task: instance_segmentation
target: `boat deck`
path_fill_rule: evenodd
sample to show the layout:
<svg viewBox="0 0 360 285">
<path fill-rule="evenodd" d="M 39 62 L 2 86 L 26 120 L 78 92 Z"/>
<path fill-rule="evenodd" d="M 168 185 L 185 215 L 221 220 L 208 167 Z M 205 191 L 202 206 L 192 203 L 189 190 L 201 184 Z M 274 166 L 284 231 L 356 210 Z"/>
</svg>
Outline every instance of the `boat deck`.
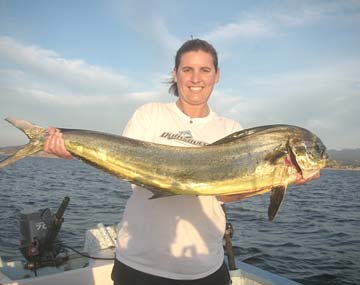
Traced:
<svg viewBox="0 0 360 285">
<path fill-rule="evenodd" d="M 57 267 L 53 266 L 38 268 L 36 277 L 33 271 L 24 268 L 24 261 L 17 261 L 3 262 L 0 257 L 0 285 L 44 285 L 46 284 L 61 285 L 65 284 L 70 285 L 86 284 L 89 285 L 114 285 L 110 277 L 113 264 L 113 260 L 94 260 L 74 253 L 63 265 Z M 239 269 L 230 272 L 233 285 L 301 285 L 301 284 L 242 262 L 238 262 L 237 267 Z M 114 258 L 114 239 L 115 231 L 114 226 L 106 227 L 99 225 L 98 228 L 89 229 L 86 233 L 86 239 L 84 251 L 92 256 Z"/>
</svg>

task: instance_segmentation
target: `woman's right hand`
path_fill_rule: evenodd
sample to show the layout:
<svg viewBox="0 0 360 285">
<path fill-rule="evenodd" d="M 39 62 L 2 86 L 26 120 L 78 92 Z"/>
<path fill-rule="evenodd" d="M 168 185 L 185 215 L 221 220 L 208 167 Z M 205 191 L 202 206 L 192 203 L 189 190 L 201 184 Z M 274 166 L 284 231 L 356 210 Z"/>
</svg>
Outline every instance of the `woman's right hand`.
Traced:
<svg viewBox="0 0 360 285">
<path fill-rule="evenodd" d="M 59 129 L 57 129 L 53 127 L 49 127 L 47 131 L 48 132 L 48 136 L 45 142 L 44 147 L 44 151 L 50 154 L 53 154 L 59 157 L 66 159 L 71 159 L 72 157 L 71 153 L 66 150 L 63 138 L 62 139 L 62 134 Z"/>
</svg>

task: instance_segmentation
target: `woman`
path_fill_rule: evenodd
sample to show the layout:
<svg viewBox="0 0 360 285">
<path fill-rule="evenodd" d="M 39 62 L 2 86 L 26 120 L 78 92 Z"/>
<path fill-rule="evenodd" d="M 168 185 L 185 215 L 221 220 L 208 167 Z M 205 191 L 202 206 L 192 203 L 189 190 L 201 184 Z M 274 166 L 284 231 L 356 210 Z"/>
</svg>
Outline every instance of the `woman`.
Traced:
<svg viewBox="0 0 360 285">
<path fill-rule="evenodd" d="M 211 284 L 222 285 L 229 284 L 230 278 L 224 262 L 224 254 L 222 241 L 225 229 L 225 217 L 219 201 L 213 196 L 175 196 L 156 199 L 150 199 L 152 192 L 132 184 L 133 192 L 127 203 L 122 220 L 118 228 L 116 259 L 112 274 L 114 284 L 128 285 L 141 284 Z M 216 51 L 208 42 L 197 39 L 193 39 L 184 43 L 176 53 L 173 80 L 169 90 L 179 98 L 173 103 L 149 103 L 136 110 L 123 132 L 124 136 L 157 143 L 185 147 L 206 145 L 241 129 L 240 124 L 232 120 L 219 116 L 210 109 L 208 101 L 215 85 L 219 80 L 220 73 Z M 65 158 L 71 157 L 64 147 L 60 132 L 55 129 L 49 129 L 49 138 L 46 143 L 45 150 Z"/>
</svg>

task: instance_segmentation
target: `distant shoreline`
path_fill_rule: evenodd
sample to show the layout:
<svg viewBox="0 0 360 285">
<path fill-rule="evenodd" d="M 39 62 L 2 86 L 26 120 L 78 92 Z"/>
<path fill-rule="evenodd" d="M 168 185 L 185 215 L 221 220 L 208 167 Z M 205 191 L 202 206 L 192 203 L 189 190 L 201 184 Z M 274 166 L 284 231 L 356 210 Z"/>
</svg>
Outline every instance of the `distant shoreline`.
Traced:
<svg viewBox="0 0 360 285">
<path fill-rule="evenodd" d="M 355 171 L 360 171 L 360 167 L 351 168 L 349 167 L 350 168 L 340 167 L 326 167 L 323 169 L 330 170 L 337 170 L 348 171 L 346 170 Z"/>
</svg>

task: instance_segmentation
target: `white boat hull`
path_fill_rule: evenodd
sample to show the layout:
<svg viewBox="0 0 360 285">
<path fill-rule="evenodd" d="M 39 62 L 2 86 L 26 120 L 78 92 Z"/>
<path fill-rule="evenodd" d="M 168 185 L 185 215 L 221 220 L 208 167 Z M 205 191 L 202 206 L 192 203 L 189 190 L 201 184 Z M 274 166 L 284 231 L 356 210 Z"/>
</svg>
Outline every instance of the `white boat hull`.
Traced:
<svg viewBox="0 0 360 285">
<path fill-rule="evenodd" d="M 113 264 L 113 260 L 96 260 L 78 256 L 70 259 L 68 263 L 59 267 L 50 267 L 38 268 L 36 277 L 33 271 L 25 269 L 22 262 L 2 262 L 0 258 L 0 285 L 46 285 L 50 284 L 55 285 L 77 285 L 81 284 L 94 285 L 112 285 L 111 274 Z M 232 285 L 301 285 L 301 284 L 263 270 L 251 265 L 239 261 L 237 264 L 238 269 L 230 272 L 232 280 Z M 115 231 L 114 226 L 104 228 L 101 224 L 96 228 L 88 230 L 86 234 L 86 240 L 84 250 L 92 256 L 103 257 L 114 257 L 114 243 Z"/>
</svg>

